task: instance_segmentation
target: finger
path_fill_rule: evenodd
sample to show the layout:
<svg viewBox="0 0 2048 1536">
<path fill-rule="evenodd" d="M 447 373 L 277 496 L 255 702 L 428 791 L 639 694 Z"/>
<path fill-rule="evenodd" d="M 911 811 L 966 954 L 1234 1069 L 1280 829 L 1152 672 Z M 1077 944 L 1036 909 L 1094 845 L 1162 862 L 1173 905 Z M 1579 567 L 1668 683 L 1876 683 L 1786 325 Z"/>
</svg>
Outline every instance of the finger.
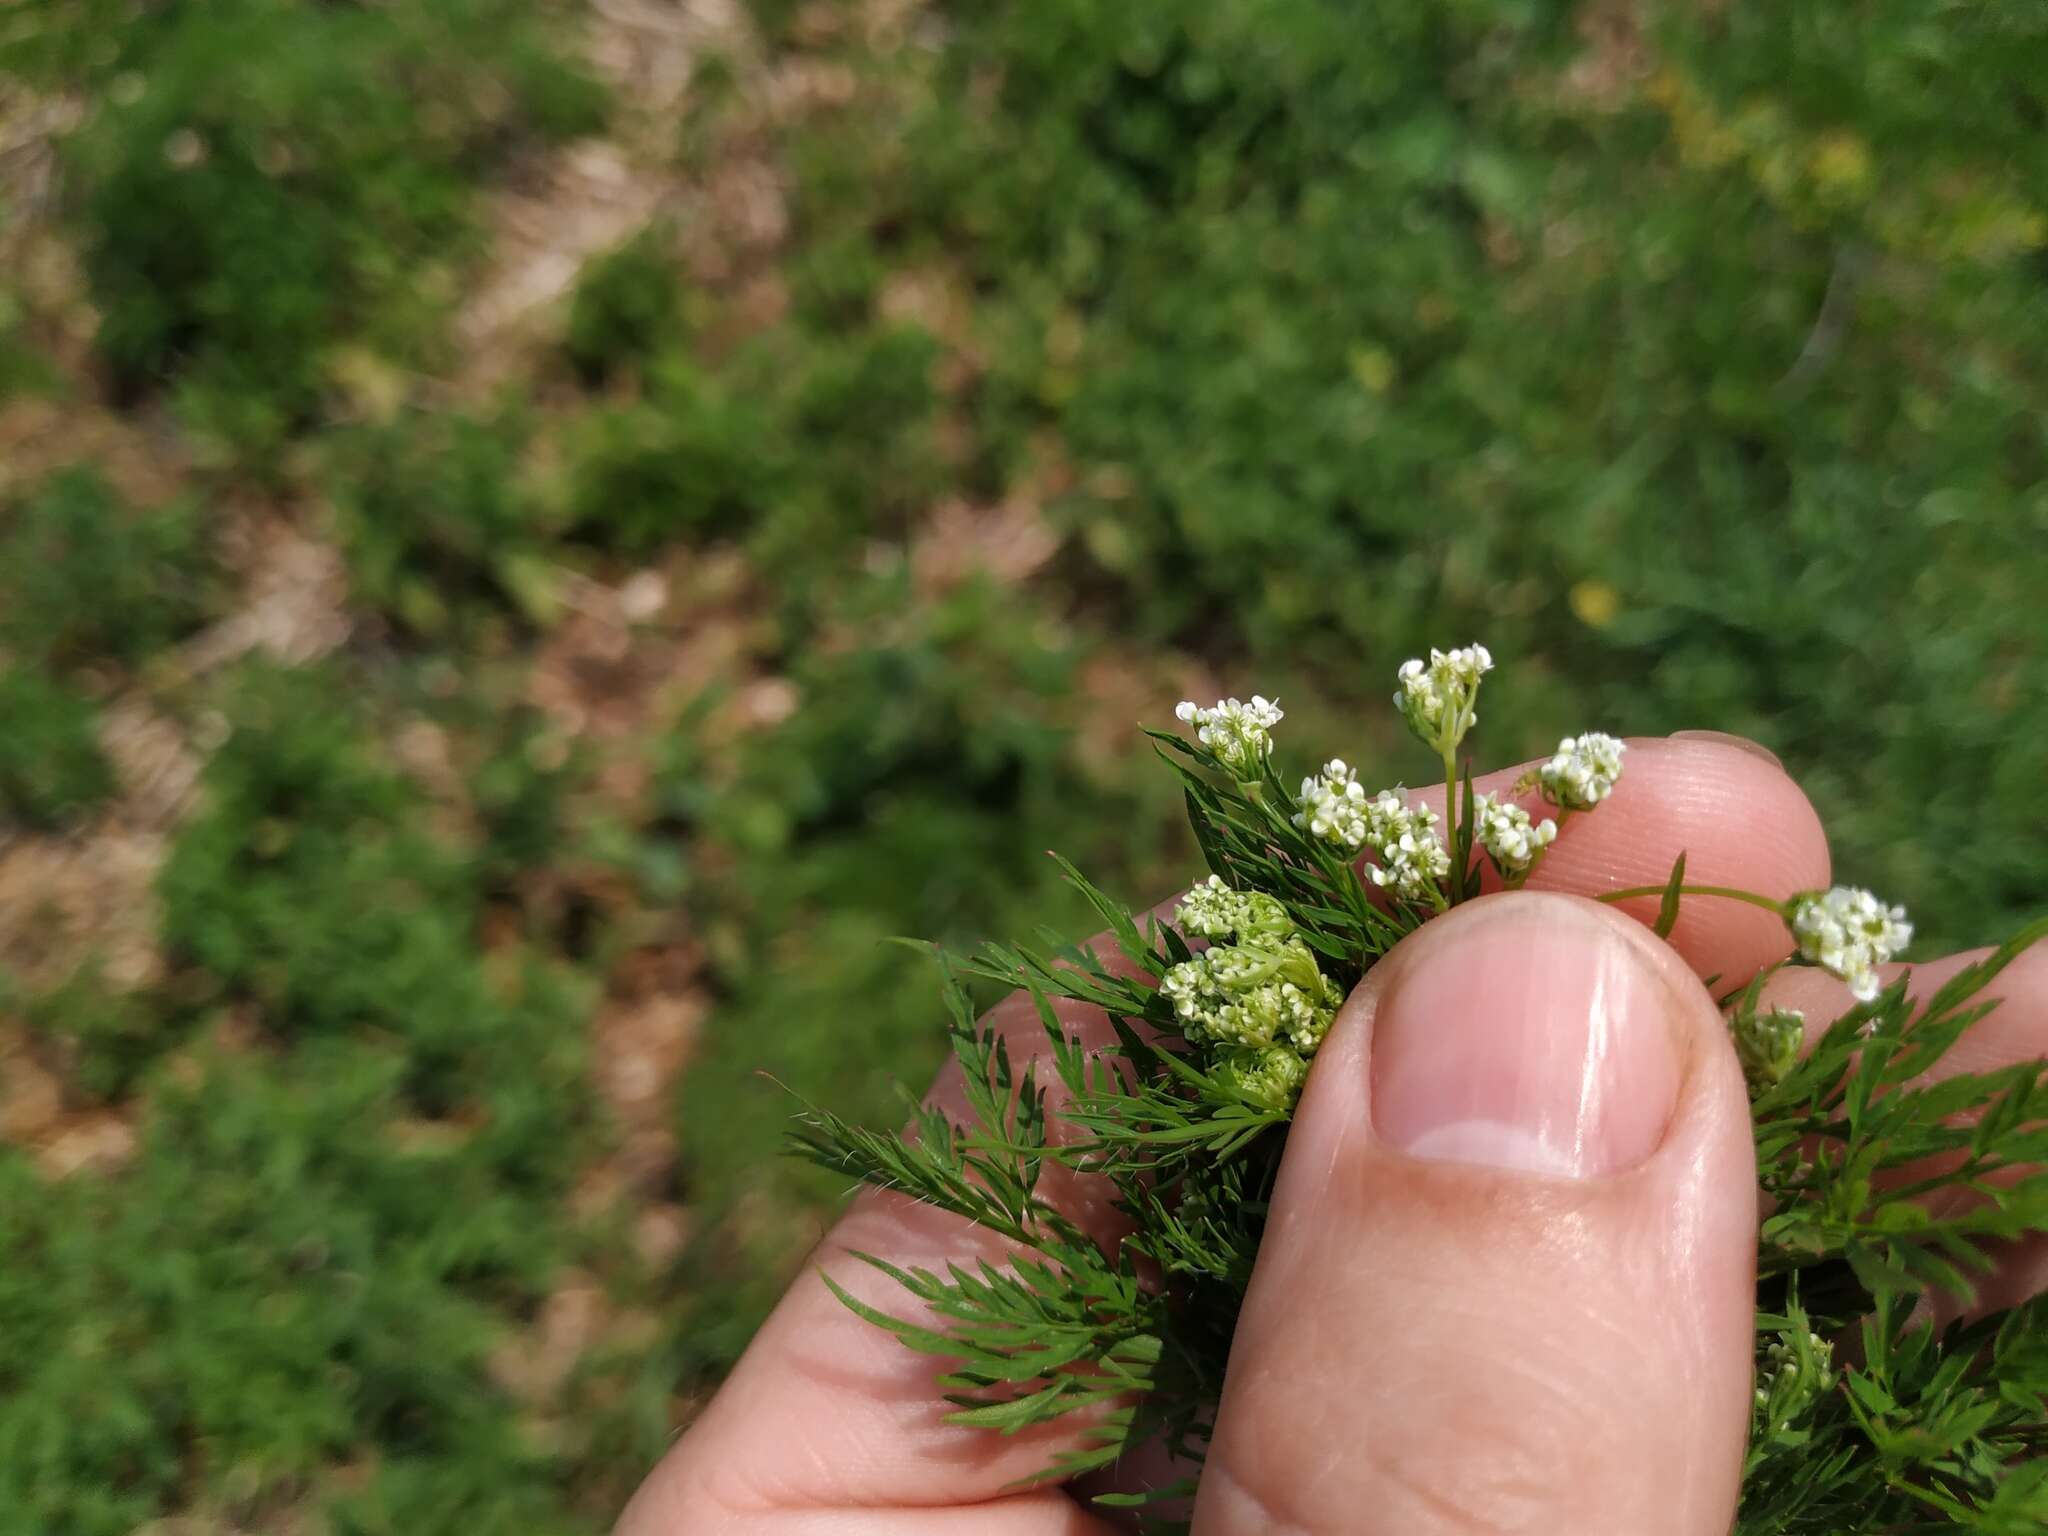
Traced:
<svg viewBox="0 0 2048 1536">
<path fill-rule="evenodd" d="M 1755 1236 L 1754 1170 L 1745 1094 L 1712 999 L 1676 954 L 1608 908 L 1550 894 L 1518 893 L 1465 904 L 1402 942 L 1349 1000 L 1320 1054 L 1289 1137 L 1270 1221 L 1236 1336 L 1194 1526 L 1198 1536 L 1275 1531 L 1420 1536 L 1598 1531 L 1613 1536 L 1726 1536 L 1735 1512 L 1749 1408 Z"/>
<path fill-rule="evenodd" d="M 1591 812 L 1571 815 L 1533 872 L 1528 888 L 1592 896 L 1629 887 L 1664 884 L 1679 853 L 1685 854 L 1687 883 L 1727 885 L 1778 898 L 1830 884 L 1830 860 L 1824 829 L 1810 801 L 1773 758 L 1753 747 L 1718 738 L 1629 738 L 1624 772 L 1609 799 Z M 1698 974 L 1737 984 L 1790 953 L 1791 943 L 1782 919 L 1743 902 L 1689 897 L 1668 940 Z M 1532 763 L 1474 778 L 1477 792 L 1506 793 Z M 1660 903 L 1652 896 L 1619 904 L 1622 910 L 1646 923 L 1654 921 Z M 1445 790 L 1437 786 L 1413 793 L 1442 815 Z M 1557 814 L 1529 796 L 1522 801 L 1537 816 Z M 1489 867 L 1487 887 L 1499 888 Z"/>
<path fill-rule="evenodd" d="M 2048 1060 L 2048 944 L 2036 944 L 2009 963 L 1973 1000 L 1997 1004 L 1990 1012 L 1971 1025 L 1922 1080 L 1931 1083 L 1968 1073 L 1992 1073 L 2018 1064 Z M 2048 1235 L 2036 1234 L 2015 1241 L 1990 1245 L 1995 1267 L 1980 1280 L 1975 1297 L 1967 1307 L 1938 1297 L 1932 1311 L 1939 1320 L 1978 1315 L 2018 1305 L 2048 1290 Z M 1803 967 L 1776 972 L 1762 989 L 1762 1006 L 1796 1009 L 1804 1014 L 1807 1040 L 1813 1042 L 1856 1002 L 1844 983 L 1820 969 Z M 1904 975 L 1909 997 L 1919 1006 L 1962 970 L 1987 958 L 1993 951 L 1980 948 L 1917 964 L 1880 967 L 1886 985 Z"/>
<path fill-rule="evenodd" d="M 2048 1058 L 2048 944 L 2038 944 L 2020 954 L 1978 993 L 1975 1002 L 1995 1002 L 1998 1006 L 1971 1026 L 1928 1073 L 1927 1081 L 1941 1081 L 1959 1074 L 1991 1072 L 2023 1062 Z M 1777 971 L 1763 984 L 1761 1006 L 1797 1009 L 1804 1014 L 1809 1044 L 1833 1022 L 1856 1004 L 1846 984 L 1819 968 L 1802 966 Z M 1903 975 L 1910 999 L 1920 1005 L 1960 972 L 1994 953 L 1986 948 L 1960 952 L 1925 962 L 1880 966 L 1879 974 L 1886 986 Z"/>
<path fill-rule="evenodd" d="M 944 1272 L 949 1265 L 1007 1264 L 1011 1246 L 963 1218 L 872 1188 L 856 1198 L 756 1336 L 713 1402 L 645 1483 L 619 1524 L 619 1536 L 767 1536 L 822 1528 L 809 1522 L 830 1518 L 835 1536 L 874 1536 L 927 1529 L 912 1517 L 923 1511 L 935 1533 L 971 1517 L 974 1529 L 1018 1536 L 1102 1536 L 1110 1529 L 1055 1486 L 1020 1492 L 1013 1488 L 1080 1444 L 1088 1421 L 1078 1417 L 1010 1436 L 944 1422 L 953 1409 L 934 1384 L 942 1365 L 856 1315 L 831 1293 L 820 1272 L 865 1304 L 917 1323 L 931 1320 L 894 1281 L 854 1255 L 869 1253 L 900 1267 Z M 1106 1182 L 1051 1165 L 1038 1191 L 1099 1241 L 1114 1241 L 1121 1218 L 1110 1207 Z M 1050 1053 L 1043 1025 L 1028 994 L 1016 993 L 996 1005 L 983 1021 L 1001 1035 L 1019 1068 Z M 1107 1046 L 1115 1034 L 1102 1011 L 1062 1000 L 1053 1004 L 1064 1029 L 1089 1049 Z M 929 1098 L 964 1120 L 966 1103 L 957 1061 L 942 1072 Z M 1047 1083 L 1050 1133 L 1059 1140 L 1064 1127 L 1055 1114 L 1065 1092 L 1056 1077 Z M 1090 943 L 1113 972 L 1132 973 L 1104 935 Z"/>
</svg>

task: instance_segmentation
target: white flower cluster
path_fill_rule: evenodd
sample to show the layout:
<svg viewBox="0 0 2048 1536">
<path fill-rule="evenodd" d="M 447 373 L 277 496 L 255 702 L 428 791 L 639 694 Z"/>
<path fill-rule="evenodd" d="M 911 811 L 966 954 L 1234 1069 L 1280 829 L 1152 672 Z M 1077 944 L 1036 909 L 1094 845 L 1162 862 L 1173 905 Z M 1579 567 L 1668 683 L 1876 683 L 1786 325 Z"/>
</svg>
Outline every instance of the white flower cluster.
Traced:
<svg viewBox="0 0 2048 1536">
<path fill-rule="evenodd" d="M 1425 805 L 1410 806 L 1397 790 L 1382 790 L 1365 808 L 1367 826 L 1366 845 L 1377 855 L 1378 865 L 1367 866 L 1364 873 L 1377 885 L 1411 901 L 1425 898 L 1451 871 L 1450 855 L 1435 831 L 1439 817 Z"/>
<path fill-rule="evenodd" d="M 1494 664 L 1485 646 L 1476 644 L 1444 652 L 1432 648 L 1428 662 L 1413 658 L 1403 663 L 1397 674 L 1398 690 L 1393 698 L 1410 727 L 1423 742 L 1443 754 L 1451 753 L 1476 721 L 1475 701 L 1482 677 Z"/>
<path fill-rule="evenodd" d="M 1321 773 L 1303 779 L 1292 824 L 1348 853 L 1370 848 L 1379 861 L 1363 872 L 1378 885 L 1410 900 L 1421 898 L 1450 871 L 1450 856 L 1434 830 L 1439 818 L 1425 806 L 1410 807 L 1399 790 L 1384 790 L 1369 798 L 1352 769 L 1339 758 L 1326 762 Z"/>
<path fill-rule="evenodd" d="M 1731 1031 L 1739 1061 L 1752 1091 L 1760 1092 L 1783 1081 L 1797 1061 L 1804 1038 L 1804 1015 L 1800 1010 L 1776 1008 L 1758 1014 L 1753 1007 L 1743 1007 L 1731 1019 Z"/>
<path fill-rule="evenodd" d="M 1347 852 L 1355 852 L 1365 844 L 1368 834 L 1368 803 L 1366 794 L 1355 773 L 1342 759 L 1331 759 L 1319 774 L 1303 778 L 1293 824 Z"/>
<path fill-rule="evenodd" d="M 1476 795 L 1474 802 L 1475 836 L 1500 873 L 1511 880 L 1527 874 L 1544 848 L 1554 840 L 1557 830 L 1555 822 L 1547 818 L 1539 823 L 1525 810 L 1507 799 L 1490 794 Z"/>
<path fill-rule="evenodd" d="M 1312 953 L 1297 936 L 1277 944 L 1259 943 L 1214 947 L 1168 970 L 1160 989 L 1173 1005 L 1184 1034 L 1197 1043 L 1260 1047 L 1282 1042 L 1311 1055 L 1325 1035 L 1339 999 L 1316 966 Z"/>
<path fill-rule="evenodd" d="M 1621 773 L 1625 744 L 1615 737 L 1596 731 L 1562 739 L 1552 759 L 1535 772 L 1545 797 L 1565 810 L 1590 810 L 1610 795 Z"/>
<path fill-rule="evenodd" d="M 1256 695 L 1246 704 L 1232 697 L 1207 708 L 1183 700 L 1176 709 L 1177 719 L 1196 726 L 1198 739 L 1226 769 L 1243 779 L 1255 778 L 1272 749 L 1271 730 L 1285 715 L 1276 702 Z"/>
<path fill-rule="evenodd" d="M 1792 897 L 1786 908 L 1786 921 L 1803 957 L 1847 982 L 1854 998 L 1867 1002 L 1877 997 L 1881 984 L 1875 968 L 1889 961 L 1911 941 L 1912 929 L 1902 906 L 1888 906 L 1867 890 L 1839 885 L 1825 892 L 1811 892 Z"/>
<path fill-rule="evenodd" d="M 1305 1060 L 1321 1045 L 1341 998 L 1277 901 L 1261 894 L 1233 891 L 1214 876 L 1190 892 L 1173 915 L 1173 923 L 1187 933 L 1212 939 L 1212 948 L 1168 969 L 1159 988 L 1172 1005 L 1182 1031 L 1192 1043 L 1217 1047 L 1247 1093 L 1281 1108 L 1290 1103 L 1306 1072 Z"/>
<path fill-rule="evenodd" d="M 1294 925 L 1280 902 L 1266 893 L 1235 890 L 1214 874 L 1184 895 L 1173 916 L 1173 924 L 1184 933 L 1211 940 L 1226 940 L 1232 937 L 1284 939 L 1292 934 Z"/>
</svg>

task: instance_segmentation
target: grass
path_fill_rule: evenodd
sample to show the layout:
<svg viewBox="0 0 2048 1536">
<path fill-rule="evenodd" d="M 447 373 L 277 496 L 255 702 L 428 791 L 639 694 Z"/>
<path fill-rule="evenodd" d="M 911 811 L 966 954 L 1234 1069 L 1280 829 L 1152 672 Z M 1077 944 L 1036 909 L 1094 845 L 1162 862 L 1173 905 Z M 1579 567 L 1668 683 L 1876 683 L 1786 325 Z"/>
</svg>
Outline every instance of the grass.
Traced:
<svg viewBox="0 0 2048 1536">
<path fill-rule="evenodd" d="M 1375 721 L 1395 662 L 1424 645 L 1483 637 L 1512 677 L 1486 725 L 1503 750 L 1539 751 L 1538 722 L 1746 731 L 1779 752 L 1830 818 L 1840 872 L 1912 904 L 1926 952 L 1994 939 L 2048 904 L 2037 766 L 2048 737 L 2048 386 L 2034 362 L 2048 343 L 2048 28 L 2029 6 L 1872 6 L 1841 28 L 1783 9 L 1512 3 L 1085 5 L 769 6 L 692 44 L 693 85 L 673 100 L 629 72 L 595 11 L 442 0 L 399 8 L 246 0 L 111 26 L 94 0 L 34 0 L 0 29 L 10 105 L 76 102 L 1 191 L 0 442 L 34 447 L 0 470 L 0 1094 L 0 1532 L 121 1533 L 173 1513 L 254 1529 L 596 1531 L 734 1357 L 841 1192 L 774 1155 L 791 1087 L 871 1118 L 942 1049 L 928 975 L 890 935 L 963 940 L 1085 925 L 1043 849 L 1134 895 L 1167 888 L 1191 857 L 1132 731 L 1190 692 L 1277 692 L 1302 747 L 1405 766 Z M 571 283 L 495 329 L 471 301 L 525 256 L 507 204 L 546 190 Z M 593 143 L 645 197 L 590 236 L 580 213 Z M 49 870 L 134 868 L 147 877 L 85 912 Z M 130 1150 L 77 1170 L 66 1148 L 110 1123 Z M 179 750 L 139 762 L 115 714 Z"/>
</svg>

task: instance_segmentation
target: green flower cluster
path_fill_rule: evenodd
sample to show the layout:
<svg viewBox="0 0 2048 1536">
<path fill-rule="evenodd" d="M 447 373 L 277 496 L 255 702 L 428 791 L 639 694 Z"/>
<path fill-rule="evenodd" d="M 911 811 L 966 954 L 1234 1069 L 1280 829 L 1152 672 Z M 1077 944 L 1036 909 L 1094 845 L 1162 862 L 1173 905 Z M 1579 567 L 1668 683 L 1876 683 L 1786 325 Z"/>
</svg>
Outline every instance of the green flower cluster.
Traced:
<svg viewBox="0 0 2048 1536">
<path fill-rule="evenodd" d="M 1342 996 L 1324 975 L 1282 904 L 1264 893 L 1235 891 L 1214 875 L 1188 893 L 1174 914 L 1174 925 L 1189 937 L 1209 940 L 1211 948 L 1168 970 L 1159 990 L 1172 1004 L 1179 1026 L 1192 1044 L 1210 1047 L 1242 1093 L 1276 1110 L 1291 1107 L 1306 1076 L 1307 1061 L 1323 1041 Z"/>
<path fill-rule="evenodd" d="M 1731 1017 L 1731 1032 L 1744 1075 L 1754 1093 L 1763 1091 L 1783 1081 L 1797 1063 L 1804 1040 L 1804 1014 L 1798 1010 L 1778 1008 L 1758 1012 L 1752 1000 L 1744 1002 Z"/>
<path fill-rule="evenodd" d="M 1832 1390 L 1838 1378 L 1833 1368 L 1833 1345 L 1817 1334 L 1803 1330 L 1780 1331 L 1775 1341 L 1765 1348 L 1756 1366 L 1754 1398 L 1757 1415 L 1770 1424 L 1782 1426 L 1808 1412 L 1822 1396 Z"/>
</svg>

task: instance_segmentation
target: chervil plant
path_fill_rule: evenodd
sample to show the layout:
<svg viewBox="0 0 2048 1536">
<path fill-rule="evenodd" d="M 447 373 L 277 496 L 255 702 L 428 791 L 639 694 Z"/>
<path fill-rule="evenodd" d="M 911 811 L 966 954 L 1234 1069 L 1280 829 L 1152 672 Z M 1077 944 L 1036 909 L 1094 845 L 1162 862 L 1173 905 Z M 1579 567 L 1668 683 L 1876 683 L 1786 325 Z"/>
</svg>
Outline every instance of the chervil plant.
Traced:
<svg viewBox="0 0 2048 1536">
<path fill-rule="evenodd" d="M 793 1150 L 822 1165 L 963 1215 L 1016 1245 L 1014 1262 L 936 1273 L 875 1260 L 934 1320 L 911 1324 L 836 1291 L 849 1308 L 947 1363 L 939 1379 L 960 1423 L 1007 1433 L 1087 1410 L 1083 1447 L 1043 1469 L 1049 1479 L 1105 1468 L 1131 1448 L 1156 1440 L 1193 1471 L 1173 1486 L 1103 1500 L 1140 1506 L 1194 1490 L 1295 1102 L 1342 999 L 1403 936 L 1480 891 L 1485 865 L 1510 889 L 1525 883 L 1574 816 L 1595 813 L 1624 771 L 1624 743 L 1594 731 L 1570 737 L 1507 795 L 1475 794 L 1461 751 L 1492 656 L 1477 644 L 1402 665 L 1394 703 L 1443 770 L 1443 817 L 1394 788 L 1369 793 L 1350 763 L 1334 759 L 1290 788 L 1273 761 L 1280 707 L 1263 697 L 1178 708 L 1193 737 L 1149 732 L 1180 784 L 1207 870 L 1163 922 L 1139 917 L 1066 867 L 1102 917 L 1121 965 L 1087 949 L 990 945 L 965 960 L 940 959 L 951 1034 L 972 1111 L 963 1124 L 922 1105 L 903 1134 L 867 1130 L 819 1109 L 802 1114 Z M 1682 855 L 1664 885 L 1608 891 L 1602 900 L 1660 897 L 1656 932 L 1668 935 L 1687 899 L 1741 899 L 1779 914 L 1796 951 L 1785 964 L 1818 966 L 1847 982 L 1856 1003 L 1804 1053 L 1804 1019 L 1761 1003 L 1767 973 L 1720 998 L 1751 1093 L 1761 1188 L 1753 1418 L 1738 1536 L 1876 1530 L 2038 1531 L 2048 1518 L 2048 1299 L 1941 1329 L 1924 1303 L 1938 1294 L 1967 1300 L 1993 1243 L 2048 1228 L 2048 1063 L 1923 1079 L 1989 1005 L 1982 988 L 2048 926 L 2037 922 L 1917 1006 L 1876 972 L 1911 939 L 1904 910 L 1846 886 L 1780 899 L 1685 881 Z M 1035 1065 L 1018 1070 L 1001 1039 L 977 1022 L 964 983 L 971 976 L 1023 988 L 1036 1002 L 1065 1099 L 1052 1111 Z M 1037 1193 L 1041 1172 L 1055 1163 L 1106 1178 L 1133 1230 L 1105 1249 Z M 1059 997 L 1102 1008 L 1116 1029 L 1113 1048 L 1086 1052 L 1057 1019 Z"/>
</svg>

